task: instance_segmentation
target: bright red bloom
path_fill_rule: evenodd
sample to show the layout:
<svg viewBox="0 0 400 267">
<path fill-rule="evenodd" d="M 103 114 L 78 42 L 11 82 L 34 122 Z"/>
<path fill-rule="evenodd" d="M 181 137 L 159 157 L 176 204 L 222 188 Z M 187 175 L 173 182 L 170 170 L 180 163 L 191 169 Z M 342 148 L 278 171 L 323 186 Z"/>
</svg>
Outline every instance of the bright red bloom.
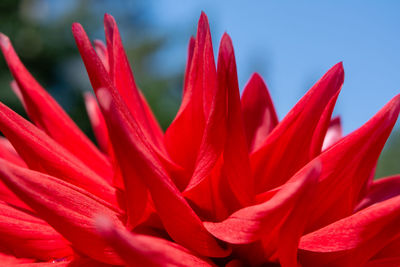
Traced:
<svg viewBox="0 0 400 267">
<path fill-rule="evenodd" d="M 87 109 L 100 149 L 96 148 L 54 100 L 35 80 L 21 63 L 8 38 L 0 34 L 0 46 L 15 80 L 11 85 L 24 106 L 33 124 L 0 103 L 0 131 L 7 137 L 0 140 L 0 262 L 10 265 L 93 266 L 121 265 L 138 266 L 191 266 L 280 264 L 288 266 L 400 266 L 400 175 L 372 181 L 379 155 L 400 113 L 400 95 L 396 96 L 362 127 L 343 138 L 339 118 L 330 118 L 344 79 L 342 63 L 336 64 L 319 80 L 283 119 L 279 121 L 265 83 L 258 74 L 253 73 L 240 98 L 233 46 L 227 33 L 222 37 L 216 67 L 207 17 L 201 14 L 196 37 L 190 39 L 182 103 L 175 120 L 163 134 L 145 99 L 137 87 L 114 20 L 109 14 L 104 17 L 106 44 L 96 40 L 93 46 L 80 24 L 74 24 L 72 30 L 97 98 L 90 94 L 85 95 Z"/>
</svg>

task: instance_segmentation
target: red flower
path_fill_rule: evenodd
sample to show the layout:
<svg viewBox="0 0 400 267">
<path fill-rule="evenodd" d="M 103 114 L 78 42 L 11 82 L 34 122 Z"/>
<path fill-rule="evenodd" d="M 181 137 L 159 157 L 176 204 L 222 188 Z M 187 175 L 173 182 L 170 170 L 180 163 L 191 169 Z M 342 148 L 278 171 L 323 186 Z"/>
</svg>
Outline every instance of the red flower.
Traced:
<svg viewBox="0 0 400 267">
<path fill-rule="evenodd" d="M 163 134 L 145 99 L 137 87 L 124 51 L 116 23 L 110 15 L 105 16 L 106 45 L 96 40 L 94 48 L 80 24 L 74 24 L 72 30 L 99 104 L 92 95 L 85 95 L 88 112 L 100 149 L 96 148 L 54 100 L 35 80 L 21 63 L 7 37 L 0 34 L 0 46 L 15 80 L 11 85 L 24 106 L 33 124 L 0 103 L 0 130 L 7 137 L 0 142 L 0 262 L 14 265 L 35 262 L 39 265 L 74 266 L 101 266 L 105 265 L 160 266 L 259 265 L 267 263 L 277 263 L 288 266 L 399 266 L 400 259 L 400 175 L 373 181 L 375 164 L 400 112 L 400 95 L 395 97 L 364 125 L 349 135 L 342 137 L 340 118 L 330 118 L 344 79 L 342 63 L 336 64 L 319 80 L 283 119 L 279 122 L 265 83 L 257 73 L 251 77 L 240 99 L 233 47 L 229 36 L 225 33 L 220 44 L 217 67 L 215 63 L 207 17 L 202 13 L 196 37 L 190 39 L 182 103 L 175 120 Z"/>
</svg>

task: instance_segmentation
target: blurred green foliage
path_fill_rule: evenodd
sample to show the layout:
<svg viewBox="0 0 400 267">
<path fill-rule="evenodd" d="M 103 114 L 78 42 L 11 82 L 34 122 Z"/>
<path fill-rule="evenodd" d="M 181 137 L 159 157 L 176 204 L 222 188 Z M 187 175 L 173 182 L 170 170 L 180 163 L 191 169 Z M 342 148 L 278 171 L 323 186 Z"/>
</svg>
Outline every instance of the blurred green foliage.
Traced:
<svg viewBox="0 0 400 267">
<path fill-rule="evenodd" d="M 71 23 L 80 22 L 84 27 L 90 38 L 104 40 L 103 25 L 102 20 L 105 12 L 112 14 L 117 20 L 127 53 L 133 69 L 138 86 L 142 89 L 162 127 L 166 129 L 176 112 L 180 96 L 181 76 L 172 74 L 162 75 L 156 74 L 152 58 L 162 47 L 165 41 L 164 37 L 154 34 L 145 5 L 140 1 L 85 0 L 81 1 L 21 0 L 1 0 L 0 5 L 0 31 L 9 36 L 22 61 L 34 76 L 66 110 L 77 123 L 89 136 L 93 138 L 83 102 L 82 92 L 91 89 L 84 67 L 71 32 Z M 12 79 L 4 60 L 0 60 L 0 100 L 19 113 L 24 114 L 23 108 L 10 89 L 9 84 Z"/>
<path fill-rule="evenodd" d="M 397 174 L 400 174 L 400 131 L 399 129 L 395 129 L 392 133 L 382 153 L 377 166 L 375 178 L 379 178 Z"/>
</svg>

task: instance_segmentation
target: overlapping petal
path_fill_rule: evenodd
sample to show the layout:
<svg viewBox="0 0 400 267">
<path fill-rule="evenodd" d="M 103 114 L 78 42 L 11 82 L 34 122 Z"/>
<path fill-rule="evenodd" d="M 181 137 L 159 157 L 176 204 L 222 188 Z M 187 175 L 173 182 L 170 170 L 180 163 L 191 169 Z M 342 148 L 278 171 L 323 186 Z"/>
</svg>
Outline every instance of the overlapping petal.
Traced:
<svg viewBox="0 0 400 267">
<path fill-rule="evenodd" d="M 113 264 L 119 264 L 121 262 L 112 249 L 106 245 L 96 233 L 93 217 L 94 214 L 103 214 L 109 216 L 115 224 L 121 226 L 120 215 L 119 211 L 113 208 L 106 202 L 80 188 L 56 178 L 10 164 L 3 160 L 0 160 L 0 179 L 15 193 L 26 203 L 43 219 L 61 234 L 65 238 L 72 243 L 74 248 L 100 261 Z M 36 231 L 43 230 L 37 227 Z M 43 227 L 49 227 L 45 223 Z M 56 237 L 59 235 L 53 233 Z"/>
<path fill-rule="evenodd" d="M 241 102 L 246 134 L 249 151 L 252 152 L 258 150 L 261 145 L 269 134 L 275 127 L 278 123 L 278 118 L 271 98 L 266 85 L 263 79 L 258 73 L 254 73 L 246 84 L 241 98 Z"/>
<path fill-rule="evenodd" d="M 105 239 L 117 252 L 127 265 L 132 266 L 215 266 L 211 262 L 201 258 L 185 248 L 173 242 L 168 241 L 164 239 L 138 234 L 132 234 L 125 230 L 116 228 L 108 218 L 102 217 L 97 220 L 97 228 Z"/>
<path fill-rule="evenodd" d="M 115 190 L 108 182 L 98 175 L 62 146 L 56 142 L 43 132 L 1 103 L 0 104 L 0 130 L 9 140 L 29 167 L 29 168 L 49 174 L 72 183 L 85 189 L 99 197 L 104 199 L 114 206 L 117 206 L 116 194 Z"/>
<path fill-rule="evenodd" d="M 216 240 L 206 231 L 197 215 L 193 211 L 176 186 L 175 186 L 160 162 L 151 146 L 141 133 L 137 125 L 126 124 L 127 128 L 121 128 L 120 125 L 124 125 L 127 113 L 122 110 L 117 98 L 113 98 L 106 89 L 99 89 L 99 94 L 100 104 L 105 113 L 110 115 L 105 117 L 109 128 L 113 128 L 119 131 L 119 135 L 120 140 L 124 145 L 124 150 L 130 155 L 129 160 L 136 165 L 132 170 L 135 174 L 134 178 L 139 179 L 144 183 L 150 192 L 156 210 L 161 219 L 166 230 L 174 240 L 188 248 L 202 255 L 216 257 L 226 256 L 230 252 L 220 246 Z"/>
<path fill-rule="evenodd" d="M 393 197 L 400 195 L 400 175 L 394 175 L 396 176 L 387 177 L 379 179 L 380 180 L 373 181 L 371 185 L 370 185 L 366 194 L 361 201 L 357 205 L 356 210 L 360 210 L 364 208 L 380 202 Z"/>
<path fill-rule="evenodd" d="M 137 119 L 139 124 L 145 135 L 149 137 L 160 149 L 164 149 L 163 142 L 163 134 L 160 127 L 149 109 L 146 109 L 147 105 L 146 100 L 142 98 L 136 85 L 130 65 L 124 50 L 117 25 L 113 17 L 109 14 L 105 14 L 104 19 L 104 24 L 106 36 L 108 60 L 110 76 L 116 88 L 133 116 Z"/>
<path fill-rule="evenodd" d="M 52 260 L 61 258 L 71 256 L 73 252 L 68 242 L 57 232 L 42 219 L 31 212 L 23 209 L 14 207 L 6 202 L 0 201 L 0 243 L 7 248 L 12 254 L 21 258 L 30 258 L 44 260 Z"/>
<path fill-rule="evenodd" d="M 400 197 L 399 196 L 387 200 L 358 212 L 351 216 L 338 221 L 321 229 L 304 236 L 301 240 L 299 247 L 301 251 L 300 256 L 300 260 L 304 265 L 321 266 L 362 266 L 372 257 L 391 241 L 399 237 L 398 225 L 400 224 Z"/>
<path fill-rule="evenodd" d="M 178 188 L 185 188 L 189 182 L 194 170 L 198 159 L 199 151 L 203 138 L 206 122 L 211 122 L 208 119 L 215 94 L 217 90 L 217 78 L 208 20 L 203 12 L 199 21 L 191 62 L 188 66 L 189 69 L 185 78 L 185 89 L 182 101 L 181 106 L 176 117 L 167 130 L 164 137 L 166 147 L 174 161 L 183 167 L 187 171 L 186 178 L 177 183 Z"/>
<path fill-rule="evenodd" d="M 97 98 L 89 94 L 85 96 L 87 109 L 101 152 L 85 137 L 63 110 L 34 79 L 20 61 L 7 37 L 0 35 L 0 46 L 15 79 L 11 84 L 35 126 L 0 103 L 0 130 L 8 139 L 0 137 L 0 263 L 12 266 L 107 266 L 116 265 L 139 266 L 258 266 L 268 264 L 286 266 L 400 266 L 400 181 L 398 175 L 373 182 L 377 159 L 400 113 L 400 95 L 396 96 L 362 127 L 343 138 L 340 118 L 330 118 L 344 79 L 342 63 L 336 64 L 322 77 L 283 119 L 279 122 L 265 83 L 258 74 L 253 74 L 240 97 L 235 58 L 231 38 L 225 33 L 221 40 L 216 68 L 207 16 L 201 13 L 196 36 L 190 39 L 183 88 L 182 104 L 175 119 L 164 135 L 143 95 L 136 85 L 114 18 L 106 13 L 104 20 L 107 45 L 97 39 L 92 44 L 80 24 L 73 24 L 72 30 Z"/>
<path fill-rule="evenodd" d="M 21 62 L 14 50 L 8 38 L 4 35 L 0 33 L 0 46 L 10 69 L 18 85 L 19 93 L 29 116 L 39 128 L 43 129 L 46 133 L 72 153 L 99 175 L 107 179 L 111 179 L 112 175 L 112 170 L 110 162 L 100 152 L 58 104 L 39 84 L 31 75 Z"/>
<path fill-rule="evenodd" d="M 91 124 L 94 133 L 99 146 L 102 150 L 103 151 L 107 153 L 108 152 L 110 148 L 109 139 L 107 128 L 105 123 L 104 118 L 98 105 L 97 102 L 96 98 L 90 93 L 85 93 L 84 98 L 85 96 L 85 102 L 86 108 Z"/>
<path fill-rule="evenodd" d="M 387 104 L 372 118 L 365 124 L 357 130 L 345 137 L 321 154 L 316 160 L 320 161 L 322 165 L 322 171 L 315 201 L 316 205 L 312 212 L 310 220 L 308 224 L 307 231 L 312 231 L 331 223 L 341 218 L 351 215 L 358 202 L 361 197 L 362 190 L 368 181 L 377 161 L 381 151 L 397 119 L 400 109 L 400 95 L 398 95 Z"/>
<path fill-rule="evenodd" d="M 266 235 L 272 235 L 274 230 L 283 222 L 290 212 L 296 205 L 298 200 L 305 196 L 303 194 L 308 194 L 309 190 L 313 190 L 319 177 L 319 168 L 318 165 L 306 171 L 302 171 L 297 174 L 268 200 L 260 204 L 246 207 L 237 211 L 231 215 L 225 220 L 221 222 L 205 222 L 204 225 L 211 233 L 220 239 L 233 244 L 247 244 L 265 238 Z"/>
<path fill-rule="evenodd" d="M 256 187 L 259 193 L 280 185 L 287 181 L 290 177 L 316 156 L 320 153 L 324 136 L 329 124 L 332 111 L 342 85 L 344 77 L 343 67 L 341 63 L 338 63 L 325 74 L 292 109 L 270 134 L 258 150 L 253 153 L 251 157 L 251 162 L 256 182 Z"/>
</svg>

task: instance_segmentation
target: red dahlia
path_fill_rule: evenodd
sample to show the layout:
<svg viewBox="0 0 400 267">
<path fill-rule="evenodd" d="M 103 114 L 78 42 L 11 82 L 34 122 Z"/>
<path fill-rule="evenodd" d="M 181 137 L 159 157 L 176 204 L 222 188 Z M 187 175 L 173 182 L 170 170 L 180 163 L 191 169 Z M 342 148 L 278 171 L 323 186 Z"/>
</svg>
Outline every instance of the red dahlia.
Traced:
<svg viewBox="0 0 400 267">
<path fill-rule="evenodd" d="M 31 266 L 95 266 L 118 265 L 141 266 L 228 266 L 275 264 L 286 266 L 400 266 L 400 175 L 373 181 L 375 167 L 380 153 L 394 125 L 400 110 L 400 95 L 395 97 L 364 125 L 349 135 L 342 137 L 340 119 L 330 118 L 344 79 L 342 63 L 336 64 L 314 85 L 283 119 L 279 121 L 265 83 L 257 73 L 251 76 L 240 99 L 233 46 L 227 33 L 222 37 L 216 67 L 207 17 L 201 14 L 196 37 L 190 39 L 181 106 L 175 118 L 164 134 L 136 84 L 114 18 L 107 14 L 104 18 L 106 45 L 96 40 L 94 47 L 80 24 L 74 23 L 72 30 L 96 96 L 89 94 L 85 96 L 87 108 L 99 147 L 95 146 L 80 130 L 50 95 L 43 89 L 22 64 L 7 37 L 0 34 L 1 49 L 15 80 L 11 86 L 20 99 L 31 121 L 27 121 L 4 105 L 0 103 L 0 130 L 5 136 L 0 143 L 0 260 L 3 264 Z"/>
</svg>

